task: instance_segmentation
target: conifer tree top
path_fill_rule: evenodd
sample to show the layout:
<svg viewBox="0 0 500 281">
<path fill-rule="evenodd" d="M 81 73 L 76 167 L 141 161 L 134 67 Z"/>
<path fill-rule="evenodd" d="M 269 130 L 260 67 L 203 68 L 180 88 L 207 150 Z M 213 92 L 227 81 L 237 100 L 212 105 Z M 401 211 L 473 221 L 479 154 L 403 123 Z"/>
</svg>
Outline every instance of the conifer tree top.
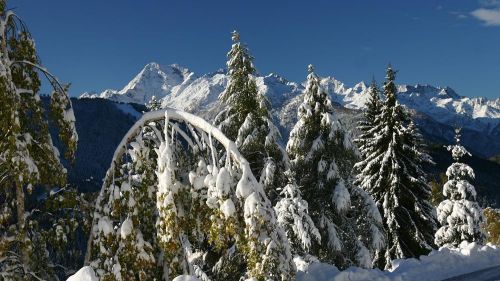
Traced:
<svg viewBox="0 0 500 281">
<path fill-rule="evenodd" d="M 388 105 L 392 105 L 395 104 L 396 100 L 396 95 L 397 91 L 395 83 L 394 84 L 395 79 L 396 71 L 392 69 L 392 65 L 391 67 L 390 63 L 386 71 L 386 81 L 384 84 L 384 90 L 387 100 Z"/>
<path fill-rule="evenodd" d="M 231 33 L 232 35 L 232 41 L 236 43 L 240 41 L 240 37 L 239 33 L 235 30 Z"/>
<path fill-rule="evenodd" d="M 452 153 L 452 157 L 456 163 L 457 162 L 458 162 L 460 158 L 461 158 L 466 155 L 470 155 L 470 153 L 460 144 L 460 140 L 461 134 L 460 135 L 461 128 L 456 128 L 455 131 L 455 140 L 456 144 L 454 145 L 447 146 L 448 151 L 451 151 Z"/>
<path fill-rule="evenodd" d="M 313 65 L 311 64 L 309 64 L 308 67 L 308 72 L 309 74 L 314 72 L 314 70 L 315 70 Z"/>
<path fill-rule="evenodd" d="M 372 76 L 372 80 L 370 86 L 371 89 L 376 89 L 378 92 L 378 87 L 377 83 L 374 76 L 373 78 Z"/>
</svg>

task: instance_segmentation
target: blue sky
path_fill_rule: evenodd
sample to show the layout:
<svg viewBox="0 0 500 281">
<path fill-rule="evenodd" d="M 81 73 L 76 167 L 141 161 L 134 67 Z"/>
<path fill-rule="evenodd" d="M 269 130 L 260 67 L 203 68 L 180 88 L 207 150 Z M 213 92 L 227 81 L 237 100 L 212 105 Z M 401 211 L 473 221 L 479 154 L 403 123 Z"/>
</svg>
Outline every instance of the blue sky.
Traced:
<svg viewBox="0 0 500 281">
<path fill-rule="evenodd" d="M 71 94 L 76 95 L 88 90 L 100 91 L 109 88 L 120 89 L 138 73 L 146 63 L 154 61 L 164 64 L 178 63 L 201 75 L 225 67 L 226 54 L 231 45 L 230 33 L 234 28 L 240 31 L 242 40 L 249 46 L 259 72 L 263 74 L 274 72 L 294 81 L 304 81 L 306 74 L 306 65 L 313 63 L 320 76 L 332 75 L 350 86 L 362 80 L 370 81 L 373 74 L 379 82 L 383 79 L 385 68 L 389 62 L 399 71 L 397 81 L 408 84 L 423 83 L 454 88 L 460 95 L 473 96 L 500 97 L 500 0 L 436 0 L 414 1 L 407 0 L 299 1 L 228 0 L 214 1 L 188 0 L 169 1 L 151 0 L 132 1 L 128 0 L 91 0 L 81 1 L 53 0 L 47 1 L 13 0 L 8 3 L 27 23 L 35 39 L 43 64 L 63 81 L 72 83 Z"/>
</svg>

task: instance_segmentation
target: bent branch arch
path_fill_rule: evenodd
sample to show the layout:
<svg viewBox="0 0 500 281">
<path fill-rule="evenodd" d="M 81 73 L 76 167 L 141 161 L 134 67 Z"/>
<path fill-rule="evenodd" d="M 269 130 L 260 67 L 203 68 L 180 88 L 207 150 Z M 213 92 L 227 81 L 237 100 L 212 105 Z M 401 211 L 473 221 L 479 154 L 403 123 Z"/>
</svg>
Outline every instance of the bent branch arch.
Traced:
<svg viewBox="0 0 500 281">
<path fill-rule="evenodd" d="M 276 256 L 254 264 L 248 263 L 248 275 L 258 277 L 264 277 L 261 272 L 272 271 L 279 267 L 283 269 L 283 262 L 293 272 L 293 265 L 286 235 L 276 222 L 275 213 L 261 185 L 252 173 L 248 162 L 239 152 L 234 142 L 230 140 L 217 128 L 200 117 L 177 109 L 169 108 L 161 110 L 145 113 L 129 130 L 116 149 L 96 202 L 91 231 L 87 245 L 85 264 L 89 264 L 110 274 L 120 258 L 113 251 L 119 251 L 123 246 L 105 244 L 113 242 L 113 237 L 120 237 L 120 228 L 123 234 L 124 225 L 131 215 L 126 206 L 115 209 L 117 202 L 122 202 L 123 193 L 129 192 L 131 184 L 130 173 L 127 180 L 123 176 L 131 166 L 131 147 L 136 148 L 138 139 L 149 138 L 153 143 L 156 158 L 154 162 L 156 178 L 152 187 L 155 191 L 155 214 L 157 215 L 155 227 L 158 243 L 168 235 L 169 244 L 174 239 L 184 255 L 192 255 L 193 251 L 187 234 L 183 233 L 179 234 L 175 229 L 170 228 L 173 233 L 168 233 L 170 225 L 165 222 L 166 217 L 177 213 L 175 197 L 179 186 L 190 186 L 190 192 L 204 190 L 201 194 L 205 211 L 212 214 L 205 218 L 211 221 L 207 224 L 234 224 L 239 229 L 237 233 L 229 231 L 223 227 L 215 230 L 223 232 L 216 234 L 226 236 L 230 240 L 251 244 L 248 248 L 247 258 L 256 260 L 272 253 Z M 186 157 L 202 159 L 196 164 L 183 173 L 175 174 L 169 169 L 179 169 L 180 157 Z M 198 265 L 185 262 L 184 266 L 178 266 L 184 274 L 194 274 L 200 277 L 204 274 Z M 169 259 L 165 247 L 161 249 L 163 259 Z M 200 169 L 204 170 L 201 176 L 196 174 Z M 175 149 L 183 155 L 172 153 Z M 213 242 L 213 237 L 203 240 Z M 179 177 L 185 177 L 181 184 Z M 187 162 L 195 163 L 192 158 Z M 193 180 L 196 176 L 202 180 Z"/>
</svg>

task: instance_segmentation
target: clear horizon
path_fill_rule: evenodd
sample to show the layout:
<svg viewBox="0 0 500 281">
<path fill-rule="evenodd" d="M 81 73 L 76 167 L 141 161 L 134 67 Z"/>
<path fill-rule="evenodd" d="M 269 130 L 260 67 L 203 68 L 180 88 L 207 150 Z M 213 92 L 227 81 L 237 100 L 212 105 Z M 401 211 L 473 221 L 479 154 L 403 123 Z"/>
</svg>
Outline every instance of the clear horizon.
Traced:
<svg viewBox="0 0 500 281">
<path fill-rule="evenodd" d="M 176 63 L 200 75 L 225 67 L 226 55 L 231 46 L 230 33 L 235 28 L 241 33 L 241 39 L 250 49 L 257 70 L 264 75 L 274 72 L 292 81 L 301 82 L 305 80 L 307 64 L 312 63 L 320 76 L 332 76 L 351 87 L 361 81 L 369 82 L 373 75 L 380 84 L 383 80 L 386 66 L 389 62 L 399 71 L 397 79 L 398 84 L 429 84 L 435 86 L 450 86 L 461 96 L 499 98 L 500 92 L 497 85 L 500 75 L 500 0 L 455 0 L 416 2 L 394 0 L 379 2 L 355 0 L 348 3 L 281 1 L 269 3 L 262 1 L 244 2 L 220 1 L 216 2 L 180 1 L 145 1 L 126 3 L 117 0 L 103 1 L 90 0 L 85 2 L 56 0 L 48 1 L 13 0 L 8 3 L 26 22 L 36 42 L 42 63 L 63 82 L 72 82 L 71 95 L 77 96 L 86 91 L 101 91 L 107 89 L 121 89 L 148 63 L 154 61 L 164 65 Z"/>
</svg>

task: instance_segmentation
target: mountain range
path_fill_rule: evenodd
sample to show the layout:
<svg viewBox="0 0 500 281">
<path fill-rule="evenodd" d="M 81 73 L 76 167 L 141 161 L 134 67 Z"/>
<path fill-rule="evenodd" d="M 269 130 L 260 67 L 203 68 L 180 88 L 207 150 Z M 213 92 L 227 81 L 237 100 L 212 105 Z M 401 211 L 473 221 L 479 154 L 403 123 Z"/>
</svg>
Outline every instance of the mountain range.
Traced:
<svg viewBox="0 0 500 281">
<path fill-rule="evenodd" d="M 408 85 L 398 85 L 398 101 L 407 107 L 424 135 L 434 141 L 446 143 L 453 141 L 454 127 L 461 127 L 463 131 L 463 143 L 473 152 L 484 158 L 493 157 L 500 154 L 500 98 L 490 100 L 482 97 L 472 98 L 458 95 L 452 88 L 418 84 L 414 86 Z M 100 93 L 88 92 L 81 94 L 79 98 L 101 98 L 122 103 L 146 104 L 153 96 L 162 101 L 162 105 L 181 109 L 198 114 L 210 120 L 220 108 L 218 97 L 228 83 L 228 75 L 222 70 L 199 76 L 188 69 L 175 64 L 163 65 L 154 62 L 148 64 L 121 90 L 108 89 Z M 301 96 L 304 89 L 304 83 L 290 81 L 275 73 L 264 76 L 256 75 L 256 81 L 259 89 L 271 103 L 273 115 L 285 139 L 296 120 L 296 109 L 301 100 Z M 333 102 L 341 108 L 351 112 L 350 116 L 356 116 L 364 107 L 369 95 L 368 86 L 362 82 L 350 87 L 331 76 L 321 78 L 321 85 L 330 96 Z"/>
</svg>

